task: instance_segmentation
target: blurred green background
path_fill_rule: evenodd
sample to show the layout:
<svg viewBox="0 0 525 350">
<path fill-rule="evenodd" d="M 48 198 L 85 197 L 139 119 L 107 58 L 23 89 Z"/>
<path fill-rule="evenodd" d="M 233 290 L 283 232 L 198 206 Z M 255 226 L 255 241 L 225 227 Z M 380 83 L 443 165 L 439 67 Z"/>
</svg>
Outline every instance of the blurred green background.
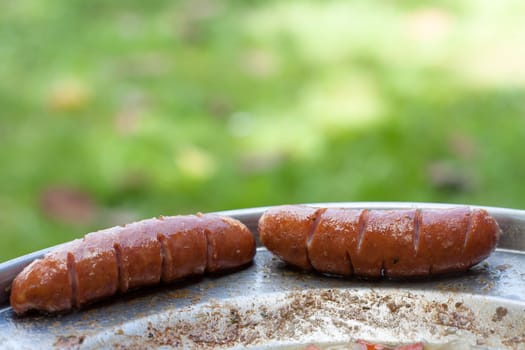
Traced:
<svg viewBox="0 0 525 350">
<path fill-rule="evenodd" d="M 2 2 L 0 10 L 0 261 L 77 237 L 88 231 L 161 214 L 191 213 L 287 203 L 334 201 L 429 201 L 525 208 L 525 162 L 523 148 L 525 137 L 525 1 L 425 1 L 148 1 L 20 0 Z"/>
</svg>

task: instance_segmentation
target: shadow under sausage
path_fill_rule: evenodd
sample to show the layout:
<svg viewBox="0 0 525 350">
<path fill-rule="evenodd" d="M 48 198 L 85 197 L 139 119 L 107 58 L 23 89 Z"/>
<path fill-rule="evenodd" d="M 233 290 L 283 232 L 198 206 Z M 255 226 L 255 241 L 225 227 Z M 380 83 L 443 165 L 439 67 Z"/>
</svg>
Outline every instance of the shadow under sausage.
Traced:
<svg viewBox="0 0 525 350">
<path fill-rule="evenodd" d="M 77 311 L 81 312 L 91 310 L 107 308 L 108 306 L 118 304 L 128 304 L 150 298 L 153 302 L 156 297 L 166 294 L 167 291 L 171 299 L 179 299 L 187 297 L 191 297 L 192 293 L 187 290 L 199 286 L 205 280 L 219 280 L 224 277 L 248 268 L 253 264 L 253 262 L 237 267 L 216 272 L 206 272 L 206 274 L 189 276 L 172 282 L 166 283 L 162 282 L 156 285 L 146 286 L 131 290 L 125 293 L 119 293 L 106 299 L 86 305 Z"/>
<path fill-rule="evenodd" d="M 327 280 L 335 279 L 341 281 L 348 281 L 349 285 L 353 282 L 374 284 L 374 286 L 379 283 L 388 286 L 389 284 L 394 285 L 402 285 L 406 287 L 414 286 L 415 284 L 432 282 L 436 283 L 443 282 L 460 282 L 466 279 L 472 280 L 481 278 L 486 280 L 497 279 L 500 274 L 496 267 L 492 266 L 486 262 L 482 262 L 472 267 L 465 271 L 460 271 L 436 274 L 432 274 L 420 276 L 396 277 L 385 275 L 383 271 L 380 276 L 361 276 L 357 275 L 349 276 L 345 276 L 316 271 L 318 270 L 305 270 L 279 260 L 274 262 L 272 268 L 282 274 L 297 274 L 297 277 L 302 278 L 314 277 L 323 280 Z"/>
</svg>

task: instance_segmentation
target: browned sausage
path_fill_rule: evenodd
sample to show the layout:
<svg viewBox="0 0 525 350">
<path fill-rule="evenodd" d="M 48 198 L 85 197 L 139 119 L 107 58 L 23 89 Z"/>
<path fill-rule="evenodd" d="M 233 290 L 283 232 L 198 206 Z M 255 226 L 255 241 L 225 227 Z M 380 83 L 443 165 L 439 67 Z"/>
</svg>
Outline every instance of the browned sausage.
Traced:
<svg viewBox="0 0 525 350">
<path fill-rule="evenodd" d="M 247 227 L 236 220 L 211 214 L 192 216 L 180 216 L 153 218 L 88 234 L 83 238 L 64 244 L 45 256 L 32 262 L 13 281 L 10 299 L 12 308 L 16 313 L 21 314 L 32 309 L 49 313 L 67 311 L 113 295 L 118 292 L 124 293 L 129 290 L 162 282 L 168 283 L 188 276 L 219 271 L 241 266 L 250 262 L 255 254 L 255 240 Z"/>
<path fill-rule="evenodd" d="M 496 222 L 485 210 L 460 207 L 441 209 L 416 209 L 378 210 L 335 208 L 317 208 L 305 206 L 279 206 L 268 210 L 260 217 L 258 229 L 261 242 L 271 251 L 286 262 L 305 270 L 313 269 L 325 273 L 346 276 L 379 277 L 416 277 L 464 271 L 488 257 L 495 247 L 501 231 Z"/>
</svg>

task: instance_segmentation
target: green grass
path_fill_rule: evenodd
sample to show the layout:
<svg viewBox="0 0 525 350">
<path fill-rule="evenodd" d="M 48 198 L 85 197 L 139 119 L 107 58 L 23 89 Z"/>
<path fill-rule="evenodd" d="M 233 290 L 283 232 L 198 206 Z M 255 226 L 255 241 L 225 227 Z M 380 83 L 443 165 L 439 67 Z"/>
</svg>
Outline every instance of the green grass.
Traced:
<svg viewBox="0 0 525 350">
<path fill-rule="evenodd" d="M 522 1 L 440 1 L 429 7 L 420 1 L 399 2 L 365 1 L 177 1 L 51 1 L 19 0 L 0 5 L 0 261 L 77 237 L 94 229 L 156 215 L 210 211 L 285 203 L 333 201 L 429 201 L 525 208 L 525 158 L 522 151 L 525 137 L 525 35 L 521 29 L 525 6 Z M 89 199 L 93 216 L 73 223 L 41 205 L 43 193 L 57 186 L 75 189 Z"/>
</svg>

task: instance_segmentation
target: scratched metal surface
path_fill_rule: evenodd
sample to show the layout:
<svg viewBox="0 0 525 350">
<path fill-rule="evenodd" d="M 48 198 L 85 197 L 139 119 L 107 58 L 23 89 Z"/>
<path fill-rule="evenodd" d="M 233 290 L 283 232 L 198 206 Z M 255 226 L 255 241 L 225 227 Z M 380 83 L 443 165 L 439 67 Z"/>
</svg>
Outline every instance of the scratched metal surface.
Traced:
<svg viewBox="0 0 525 350">
<path fill-rule="evenodd" d="M 465 274 L 428 280 L 408 281 L 378 281 L 348 280 L 315 274 L 307 274 L 291 270 L 263 248 L 259 248 L 253 264 L 237 272 L 219 276 L 208 276 L 120 296 L 78 312 L 53 317 L 37 315 L 17 318 L 6 303 L 0 305 L 0 348 L 80 348 L 84 349 L 107 348 L 243 348 L 247 347 L 264 348 L 284 347 L 315 342 L 343 342 L 364 339 L 400 343 L 420 340 L 441 343 L 460 338 L 479 348 L 525 349 L 525 216 L 523 211 L 488 207 L 490 213 L 495 216 L 504 233 L 496 252 L 484 262 Z M 330 206 L 348 207 L 391 208 L 442 206 L 435 204 L 395 203 L 329 203 Z M 240 219 L 253 229 L 264 207 L 224 213 Z M 0 273 L 5 272 L 14 264 L 0 264 Z"/>
</svg>

